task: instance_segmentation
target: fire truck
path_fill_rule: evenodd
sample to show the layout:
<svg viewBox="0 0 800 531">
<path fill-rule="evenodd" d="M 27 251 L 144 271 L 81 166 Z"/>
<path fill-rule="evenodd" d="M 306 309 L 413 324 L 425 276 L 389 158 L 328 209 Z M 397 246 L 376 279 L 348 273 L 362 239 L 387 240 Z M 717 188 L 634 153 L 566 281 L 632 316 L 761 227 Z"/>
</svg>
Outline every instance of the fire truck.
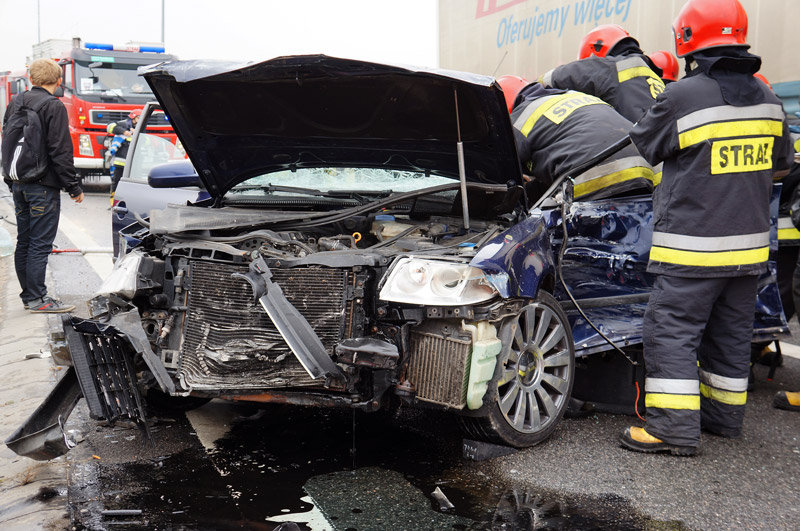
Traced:
<svg viewBox="0 0 800 531">
<path fill-rule="evenodd" d="M 13 96 L 29 89 L 30 83 L 24 70 L 18 71 L 0 71 L 0 122 L 1 124 L 6 110 Z"/>
<path fill-rule="evenodd" d="M 90 43 L 82 44 L 80 37 L 69 40 L 52 39 L 33 46 L 33 58 L 48 57 L 57 61 L 63 69 L 63 86 L 57 93 L 67 110 L 75 164 L 81 178 L 97 176 L 109 173 L 106 151 L 112 139 L 107 130 L 108 123 L 124 121 L 132 110 L 141 108 L 149 101 L 154 101 L 154 97 L 147 84 L 137 73 L 138 67 L 175 59 L 173 55 L 165 54 L 163 45 L 132 43 L 119 47 L 112 44 Z M 161 115 L 152 117 L 148 124 L 148 133 L 168 138 L 174 145 L 178 140 L 165 114 Z"/>
</svg>

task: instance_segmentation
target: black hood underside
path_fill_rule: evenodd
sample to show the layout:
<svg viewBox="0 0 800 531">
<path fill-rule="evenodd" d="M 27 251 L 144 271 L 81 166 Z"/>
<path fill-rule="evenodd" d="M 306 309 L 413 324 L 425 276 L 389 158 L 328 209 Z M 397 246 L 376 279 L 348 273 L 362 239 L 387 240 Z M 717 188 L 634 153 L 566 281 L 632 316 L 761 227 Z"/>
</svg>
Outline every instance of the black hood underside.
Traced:
<svg viewBox="0 0 800 531">
<path fill-rule="evenodd" d="M 463 140 L 467 180 L 495 184 L 520 181 L 521 173 L 516 155 L 511 124 L 501 90 L 491 77 L 440 70 L 423 70 L 315 55 L 282 57 L 256 64 L 197 61 L 175 61 L 144 68 L 142 73 L 164 109 L 210 194 L 219 196 L 241 181 L 256 175 L 308 167 L 367 167 L 426 172 L 458 179 L 457 141 Z"/>
</svg>

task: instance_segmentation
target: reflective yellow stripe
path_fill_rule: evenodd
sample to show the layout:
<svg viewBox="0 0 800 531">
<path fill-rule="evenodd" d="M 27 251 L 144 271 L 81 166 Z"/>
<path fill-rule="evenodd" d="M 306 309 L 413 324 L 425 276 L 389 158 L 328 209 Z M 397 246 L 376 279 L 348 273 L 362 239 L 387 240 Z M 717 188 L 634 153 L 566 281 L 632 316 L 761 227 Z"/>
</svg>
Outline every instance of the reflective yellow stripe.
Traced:
<svg viewBox="0 0 800 531">
<path fill-rule="evenodd" d="M 574 188 L 574 195 L 576 198 L 616 184 L 639 178 L 650 180 L 652 176 L 652 170 L 639 166 L 625 169 L 608 174 L 604 176 L 595 178 L 582 183 L 576 184 Z"/>
<path fill-rule="evenodd" d="M 700 386 L 700 391 L 702 396 L 718 402 L 730 405 L 746 405 L 747 392 L 736 392 L 720 390 L 701 383 Z"/>
<path fill-rule="evenodd" d="M 794 148 L 795 152 L 800 152 L 800 137 L 794 144 Z"/>
<path fill-rule="evenodd" d="M 791 227 L 793 228 L 778 229 L 778 240 L 800 240 L 800 232 L 797 228 Z"/>
<path fill-rule="evenodd" d="M 700 395 L 694 395 L 660 394 L 647 393 L 645 397 L 645 407 L 668 409 L 700 410 Z"/>
<path fill-rule="evenodd" d="M 536 123 L 547 110 L 548 110 L 564 98 L 554 97 L 552 99 L 538 107 L 535 111 L 526 121 L 520 130 L 526 138 Z M 561 96 L 568 96 L 565 94 Z"/>
<path fill-rule="evenodd" d="M 650 252 L 650 260 L 658 262 L 665 262 L 679 265 L 712 267 L 717 266 L 728 266 L 754 264 L 767 261 L 769 254 L 769 247 L 737 251 L 707 252 L 686 251 L 654 246 Z"/>
<path fill-rule="evenodd" d="M 555 124 L 559 124 L 577 109 L 590 105 L 600 104 L 607 105 L 604 101 L 591 95 L 587 95 L 571 91 L 561 95 L 555 96 L 538 106 L 535 110 L 528 118 L 520 129 L 521 133 L 527 137 L 539 119 L 544 115 Z M 557 108 L 562 103 L 566 104 L 564 108 Z"/>
<path fill-rule="evenodd" d="M 626 69 L 618 72 L 618 79 L 620 83 L 627 81 L 636 77 L 656 77 L 652 69 L 646 66 L 635 67 Z"/>
<path fill-rule="evenodd" d="M 679 134 L 679 145 L 681 149 L 691 146 L 704 141 L 716 139 L 755 135 L 770 135 L 778 137 L 782 136 L 783 132 L 783 126 L 782 122 L 773 120 L 743 120 L 741 121 L 732 121 L 708 124 Z"/>
<path fill-rule="evenodd" d="M 663 172 L 657 172 L 659 173 L 655 173 L 652 177 L 652 183 L 654 187 L 659 185 L 661 181 Z"/>
</svg>

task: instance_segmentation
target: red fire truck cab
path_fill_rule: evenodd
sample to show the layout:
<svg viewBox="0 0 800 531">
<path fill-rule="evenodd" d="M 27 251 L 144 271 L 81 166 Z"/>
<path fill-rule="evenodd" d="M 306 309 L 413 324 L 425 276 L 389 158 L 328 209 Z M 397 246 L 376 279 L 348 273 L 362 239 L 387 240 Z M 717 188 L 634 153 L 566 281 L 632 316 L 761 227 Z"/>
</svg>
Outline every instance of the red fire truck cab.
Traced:
<svg viewBox="0 0 800 531">
<path fill-rule="evenodd" d="M 25 71 L 0 71 L 0 124 L 1 124 L 7 108 L 12 98 L 18 94 L 24 92 L 30 88 L 30 82 Z"/>
<path fill-rule="evenodd" d="M 81 177 L 102 175 L 109 172 L 105 153 L 112 138 L 107 131 L 108 123 L 124 121 L 132 110 L 142 108 L 144 104 L 155 99 L 148 85 L 137 73 L 138 67 L 175 59 L 173 55 L 165 54 L 163 46 L 127 46 L 121 49 L 109 44 L 86 43 L 81 47 L 79 39 L 74 39 L 72 48 L 56 57 L 63 70 L 63 94 L 61 98 L 68 112 L 75 165 Z M 169 138 L 172 144 L 178 140 L 165 114 L 160 115 L 152 117 L 148 125 L 148 133 Z"/>
</svg>

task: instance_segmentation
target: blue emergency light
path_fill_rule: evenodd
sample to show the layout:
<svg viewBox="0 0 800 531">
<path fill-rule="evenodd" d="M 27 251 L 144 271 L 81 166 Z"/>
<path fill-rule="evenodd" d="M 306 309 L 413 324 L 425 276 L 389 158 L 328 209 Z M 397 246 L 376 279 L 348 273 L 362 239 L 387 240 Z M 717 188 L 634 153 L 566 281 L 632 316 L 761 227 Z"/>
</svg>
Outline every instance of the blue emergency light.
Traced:
<svg viewBox="0 0 800 531">
<path fill-rule="evenodd" d="M 142 46 L 135 46 L 116 48 L 113 44 L 99 43 L 91 43 L 87 42 L 84 46 L 86 49 L 112 51 L 116 50 L 119 51 L 136 51 L 144 53 L 165 53 L 165 47 L 163 46 L 146 45 Z"/>
<path fill-rule="evenodd" d="M 93 49 L 100 50 L 113 51 L 114 47 L 113 44 L 93 43 L 86 42 L 85 47 L 87 49 Z"/>
</svg>

